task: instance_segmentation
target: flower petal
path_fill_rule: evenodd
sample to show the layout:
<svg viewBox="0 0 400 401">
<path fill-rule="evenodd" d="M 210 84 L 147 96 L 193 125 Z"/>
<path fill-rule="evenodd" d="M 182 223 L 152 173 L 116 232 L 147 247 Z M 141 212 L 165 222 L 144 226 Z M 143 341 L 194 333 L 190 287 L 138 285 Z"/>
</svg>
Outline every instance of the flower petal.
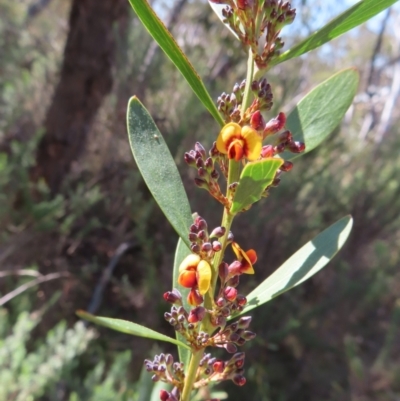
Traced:
<svg viewBox="0 0 400 401">
<path fill-rule="evenodd" d="M 232 243 L 232 248 L 239 262 L 241 263 L 240 272 L 246 274 L 254 274 L 254 270 L 252 264 L 257 260 L 257 256 L 255 251 L 253 250 L 252 249 L 246 252 L 241 249 L 239 245 L 235 242 Z"/>
<path fill-rule="evenodd" d="M 197 266 L 199 263 L 201 259 L 199 255 L 194 254 L 190 254 L 182 261 L 179 267 L 179 272 L 182 272 L 186 270 L 196 270 Z"/>
<path fill-rule="evenodd" d="M 204 260 L 201 260 L 198 265 L 197 268 L 197 282 L 200 294 L 203 295 L 207 292 L 210 286 L 211 280 L 211 274 L 212 276 L 211 268 L 208 262 Z"/>
<path fill-rule="evenodd" d="M 186 288 L 192 288 L 197 284 L 197 280 L 196 273 L 194 270 L 184 270 L 179 274 L 178 279 L 178 283 L 182 286 Z"/>
<path fill-rule="evenodd" d="M 232 140 L 236 138 L 240 138 L 241 134 L 241 126 L 236 123 L 231 122 L 231 123 L 226 124 L 221 130 L 217 139 L 216 145 L 217 149 L 220 153 L 227 154 L 229 145 L 232 141 Z"/>
<path fill-rule="evenodd" d="M 242 129 L 241 134 L 246 143 L 245 150 L 245 157 L 249 160 L 257 160 L 260 156 L 262 148 L 262 139 L 260 135 L 253 129 L 249 126 L 244 126 Z"/>
<path fill-rule="evenodd" d="M 246 255 L 247 255 L 251 263 L 251 264 L 255 264 L 257 260 L 257 255 L 255 250 L 251 249 L 247 251 L 246 250 Z"/>
</svg>

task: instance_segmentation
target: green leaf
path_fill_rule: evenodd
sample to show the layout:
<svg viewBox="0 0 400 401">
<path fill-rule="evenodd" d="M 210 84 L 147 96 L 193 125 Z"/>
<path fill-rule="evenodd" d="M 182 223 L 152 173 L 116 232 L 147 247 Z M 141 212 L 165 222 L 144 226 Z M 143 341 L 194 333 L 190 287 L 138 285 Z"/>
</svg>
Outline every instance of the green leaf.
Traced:
<svg viewBox="0 0 400 401">
<path fill-rule="evenodd" d="M 352 227 L 353 220 L 350 216 L 346 216 L 338 221 L 318 235 L 294 254 L 281 266 L 257 287 L 247 296 L 247 304 L 244 309 L 240 314 L 246 313 L 255 308 L 267 302 L 303 282 L 315 274 L 325 266 L 341 248 L 347 239 Z"/>
<path fill-rule="evenodd" d="M 189 247 L 188 230 L 192 222 L 190 207 L 177 167 L 161 134 L 155 124 L 149 113 L 137 98 L 133 97 L 129 102 L 128 107 L 127 120 L 129 139 L 132 152 L 139 169 L 149 189 L 160 207 L 178 234 L 185 242 Z"/>
<path fill-rule="evenodd" d="M 147 1 L 129 0 L 133 9 L 145 27 L 153 38 L 182 74 L 194 92 L 205 107 L 222 127 L 224 122 L 215 105 L 212 99 L 200 77 L 191 64 L 184 53 L 178 45 L 173 37 L 152 9 Z"/>
<path fill-rule="evenodd" d="M 188 348 L 190 350 L 189 346 L 175 339 L 162 334 L 148 328 L 135 323 L 123 320 L 104 317 L 98 317 L 84 311 L 80 310 L 75 313 L 81 318 L 96 324 L 112 329 L 123 333 L 147 338 L 171 343 L 184 347 Z"/>
<path fill-rule="evenodd" d="M 291 160 L 312 150 L 327 138 L 340 122 L 351 104 L 356 93 L 359 81 L 359 74 L 355 69 L 349 68 L 337 73 L 317 86 L 303 98 L 289 115 L 286 122 L 286 128 L 290 130 L 295 140 L 303 142 L 307 145 L 304 153 L 296 154 L 285 152 L 281 155 L 285 160 Z"/>
<path fill-rule="evenodd" d="M 175 253 L 173 273 L 173 282 L 172 286 L 180 291 L 182 295 L 182 305 L 188 312 L 191 308 L 187 301 L 187 296 L 190 290 L 186 288 L 179 285 L 178 282 L 179 271 L 179 267 L 181 263 L 191 252 L 185 243 L 179 238 L 177 245 Z M 179 359 L 184 364 L 185 372 L 188 367 L 191 353 L 184 347 L 178 347 Z M 182 342 L 186 341 L 184 337 L 178 332 L 176 332 L 177 339 Z"/>
<path fill-rule="evenodd" d="M 249 163 L 248 162 L 242 171 L 238 186 L 236 189 L 234 199 L 230 211 L 232 213 L 236 213 L 256 202 L 260 199 L 262 194 L 265 190 L 272 182 L 278 169 L 282 165 L 283 160 L 279 158 L 270 158 Z"/>
<path fill-rule="evenodd" d="M 272 60 L 270 66 L 275 65 L 299 56 L 319 47 L 337 37 L 365 22 L 371 18 L 398 1 L 396 0 L 364 0 L 359 2 L 344 12 L 320 29 L 312 34 L 307 38 L 296 45 L 276 58 Z"/>
</svg>

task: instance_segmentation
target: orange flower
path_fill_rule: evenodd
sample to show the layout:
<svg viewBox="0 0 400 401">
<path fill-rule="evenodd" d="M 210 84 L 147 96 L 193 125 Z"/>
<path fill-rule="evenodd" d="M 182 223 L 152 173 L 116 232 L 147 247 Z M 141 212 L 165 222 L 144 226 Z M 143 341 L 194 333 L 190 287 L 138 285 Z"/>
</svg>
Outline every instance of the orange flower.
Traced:
<svg viewBox="0 0 400 401">
<path fill-rule="evenodd" d="M 255 251 L 256 250 L 251 249 L 245 252 L 240 247 L 236 242 L 233 242 L 232 245 L 233 250 L 237 258 L 237 259 L 240 263 L 239 273 L 242 274 L 254 274 L 254 270 L 253 265 L 257 260 L 257 255 Z"/>
<path fill-rule="evenodd" d="M 238 124 L 232 122 L 225 125 L 218 136 L 216 145 L 219 152 L 228 155 L 228 158 L 238 161 L 244 157 L 250 160 L 257 160 L 260 156 L 262 145 L 262 138 L 254 129 L 249 126 L 242 127 Z"/>
<path fill-rule="evenodd" d="M 194 288 L 198 287 L 199 292 L 202 296 L 207 292 L 210 286 L 211 280 L 211 268 L 209 264 L 206 260 L 202 260 L 199 255 L 191 254 L 186 257 L 182 262 L 179 267 L 179 272 L 178 283 L 186 288 Z"/>
</svg>

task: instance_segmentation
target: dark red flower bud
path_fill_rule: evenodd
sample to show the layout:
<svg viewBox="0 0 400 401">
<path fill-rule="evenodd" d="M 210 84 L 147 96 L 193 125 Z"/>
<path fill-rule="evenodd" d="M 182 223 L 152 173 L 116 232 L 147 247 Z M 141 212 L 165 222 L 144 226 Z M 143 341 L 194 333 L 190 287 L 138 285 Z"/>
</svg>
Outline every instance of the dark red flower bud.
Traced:
<svg viewBox="0 0 400 401">
<path fill-rule="evenodd" d="M 190 311 L 189 313 L 188 320 L 189 323 L 198 323 L 196 322 L 202 321 L 205 315 L 206 311 L 204 307 L 198 306 Z"/>
<path fill-rule="evenodd" d="M 218 241 L 213 241 L 212 246 L 213 251 L 216 252 L 220 251 L 222 248 L 222 244 Z"/>
<path fill-rule="evenodd" d="M 195 184 L 200 188 L 206 189 L 207 190 L 209 189 L 209 185 L 208 185 L 207 181 L 203 180 L 205 179 L 197 178 L 198 177 L 194 178 Z"/>
<path fill-rule="evenodd" d="M 266 136 L 274 134 L 281 130 L 285 126 L 286 122 L 286 117 L 284 113 L 280 112 L 276 118 L 270 120 L 265 126 L 263 133 L 263 138 L 267 137 Z"/>
<path fill-rule="evenodd" d="M 228 286 L 234 287 L 238 287 L 236 286 L 238 285 L 240 280 L 239 276 L 235 276 L 235 277 L 230 278 L 228 282 L 227 281 Z"/>
<path fill-rule="evenodd" d="M 189 293 L 187 299 L 189 304 L 193 306 L 197 306 L 201 304 L 203 302 L 203 298 L 200 293 L 196 290 L 192 288 Z"/>
<path fill-rule="evenodd" d="M 201 247 L 201 251 L 206 252 L 208 252 L 213 248 L 211 244 L 212 243 L 206 242 L 204 243 L 203 243 Z"/>
<path fill-rule="evenodd" d="M 239 374 L 235 375 L 232 379 L 232 380 L 235 384 L 239 386 L 243 386 L 246 382 L 246 378 L 243 376 Z"/>
<path fill-rule="evenodd" d="M 288 130 L 285 131 L 279 134 L 277 139 L 278 141 L 278 143 L 283 143 L 288 144 L 293 141 L 293 137 L 290 131 Z"/>
<path fill-rule="evenodd" d="M 200 216 L 197 216 L 195 220 L 195 224 L 199 227 L 199 230 L 207 230 L 207 224 L 205 220 L 205 219 Z"/>
<path fill-rule="evenodd" d="M 198 232 L 198 239 L 199 237 L 202 241 L 203 240 L 207 238 L 207 234 L 205 230 L 202 230 Z"/>
<path fill-rule="evenodd" d="M 201 249 L 199 245 L 194 243 L 194 244 L 191 245 L 191 248 L 192 252 L 197 254 L 200 253 Z"/>
<path fill-rule="evenodd" d="M 218 360 L 213 363 L 213 368 L 214 372 L 221 373 L 224 371 L 225 366 L 225 362 L 221 360 Z"/>
<path fill-rule="evenodd" d="M 226 231 L 225 227 L 217 227 L 211 232 L 210 236 L 211 238 L 213 237 L 220 238 L 224 235 Z"/>
<path fill-rule="evenodd" d="M 199 231 L 199 228 L 196 224 L 192 224 L 189 229 L 191 231 L 189 232 L 196 233 Z"/>
<path fill-rule="evenodd" d="M 194 157 L 188 153 L 185 153 L 184 155 L 184 159 L 187 164 L 191 166 L 194 166 L 196 163 L 196 161 Z"/>
<path fill-rule="evenodd" d="M 199 168 L 204 168 L 204 162 L 202 158 L 197 158 L 196 162 L 196 166 Z"/>
<path fill-rule="evenodd" d="M 225 299 L 221 297 L 222 298 L 218 298 L 216 302 L 216 305 L 219 307 L 224 307 L 226 305 L 226 301 Z"/>
<path fill-rule="evenodd" d="M 243 316 L 245 317 L 241 317 L 236 323 L 238 328 L 241 329 L 247 329 L 249 326 L 251 322 L 252 318 L 251 316 Z"/>
<path fill-rule="evenodd" d="M 240 294 L 237 297 L 236 301 L 238 305 L 243 306 L 245 306 L 247 304 L 247 300 L 246 297 Z"/>
<path fill-rule="evenodd" d="M 219 276 L 221 281 L 224 283 L 228 275 L 228 267 L 227 263 L 223 262 L 219 265 Z"/>
<path fill-rule="evenodd" d="M 163 401 L 167 401 L 170 395 L 167 391 L 162 389 L 161 391 L 160 389 L 160 400 Z"/>
<path fill-rule="evenodd" d="M 196 142 L 195 145 L 195 151 L 199 152 L 204 159 L 206 156 L 206 152 L 204 147 L 198 142 Z"/>
<path fill-rule="evenodd" d="M 249 331 L 246 330 L 242 335 L 243 339 L 247 341 L 249 341 L 255 338 L 256 337 L 256 333 Z"/>
<path fill-rule="evenodd" d="M 173 289 L 172 291 L 167 291 L 169 292 L 164 293 L 163 298 L 164 296 L 165 301 L 169 302 L 169 303 L 181 305 L 182 297 L 180 293 L 177 289 Z"/>
<path fill-rule="evenodd" d="M 267 145 L 263 147 L 261 151 L 261 157 L 264 158 L 269 158 L 274 156 L 275 154 L 274 147 L 271 145 Z"/>
<path fill-rule="evenodd" d="M 216 142 L 213 142 L 213 144 L 209 152 L 210 157 L 215 157 L 219 155 L 219 151 L 218 151 L 216 146 Z"/>
<path fill-rule="evenodd" d="M 226 343 L 224 346 L 224 347 L 228 353 L 235 353 L 237 350 L 237 348 L 235 344 L 231 343 Z"/>
<path fill-rule="evenodd" d="M 280 168 L 281 170 L 286 172 L 291 171 L 293 167 L 293 163 L 289 161 L 285 161 L 281 166 Z"/>
<path fill-rule="evenodd" d="M 242 270 L 242 263 L 239 261 L 237 260 L 233 262 L 228 266 L 228 272 L 229 276 L 235 276 L 241 274 Z"/>
<path fill-rule="evenodd" d="M 189 240 L 192 242 L 196 242 L 198 238 L 197 234 L 190 232 L 188 236 Z"/>
<path fill-rule="evenodd" d="M 208 175 L 208 174 L 205 168 L 201 167 L 199 169 L 198 167 L 197 173 L 198 171 L 198 176 L 201 177 L 207 177 Z"/>
<path fill-rule="evenodd" d="M 227 300 L 232 302 L 233 301 L 235 300 L 237 296 L 237 292 L 236 288 L 232 287 L 226 287 L 224 291 L 224 295 Z"/>
<path fill-rule="evenodd" d="M 294 153 L 302 153 L 305 149 L 305 144 L 301 142 L 297 141 L 296 141 L 289 143 L 289 145 L 288 146 L 290 151 Z"/>
<path fill-rule="evenodd" d="M 251 115 L 250 122 L 251 127 L 256 130 L 260 130 L 264 127 L 265 123 L 264 119 L 259 110 L 257 110 Z"/>
<path fill-rule="evenodd" d="M 278 144 L 278 145 L 274 147 L 274 151 L 276 155 L 277 154 L 282 153 L 285 149 L 286 144 L 285 143 L 282 143 Z"/>
</svg>

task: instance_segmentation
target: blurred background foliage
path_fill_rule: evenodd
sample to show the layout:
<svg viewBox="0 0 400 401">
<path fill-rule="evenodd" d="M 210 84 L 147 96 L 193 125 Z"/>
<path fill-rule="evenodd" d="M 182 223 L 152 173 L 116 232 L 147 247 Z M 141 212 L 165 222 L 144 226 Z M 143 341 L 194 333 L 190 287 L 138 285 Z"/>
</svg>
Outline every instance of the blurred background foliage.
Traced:
<svg viewBox="0 0 400 401">
<path fill-rule="evenodd" d="M 130 153 L 125 126 L 125 111 L 128 98 L 136 93 L 151 112 L 178 163 L 193 208 L 208 220 L 210 226 L 218 226 L 221 211 L 205 193 L 194 188 L 193 173 L 182 162 L 184 152 L 192 148 L 196 139 L 210 147 L 219 130 L 172 64 L 165 58 L 123 0 L 102 3 L 95 0 L 0 0 L 0 237 L 0 401 L 24 400 L 140 400 L 138 382 L 143 359 L 152 355 L 151 342 L 100 328 L 89 328 L 76 320 L 75 309 L 88 309 L 97 314 L 133 320 L 172 335 L 170 326 L 162 318 L 166 308 L 161 295 L 170 288 L 172 259 L 177 238 L 144 186 Z M 267 74 L 274 91 L 274 108 L 268 118 L 292 108 L 311 88 L 343 67 L 356 66 L 362 77 L 359 92 L 340 127 L 323 146 L 296 161 L 294 170 L 286 175 L 270 197 L 234 223 L 234 233 L 243 247 L 254 247 L 260 255 L 256 274 L 243 284 L 249 290 L 313 236 L 344 215 L 351 213 L 356 223 L 347 245 L 322 273 L 254 313 L 254 330 L 258 335 L 246 350 L 246 387 L 238 388 L 229 383 L 223 386 L 232 401 L 392 401 L 400 399 L 400 182 L 400 106 L 400 17 L 397 7 L 318 50 L 278 66 Z M 238 45 L 203 0 L 151 1 L 205 81 L 214 99 L 223 91 L 227 92 L 245 76 L 245 57 Z M 347 1 L 293 0 L 298 12 L 297 22 L 283 33 L 288 45 L 300 39 L 348 6 Z M 167 344 L 164 351 L 175 352 Z"/>
</svg>

